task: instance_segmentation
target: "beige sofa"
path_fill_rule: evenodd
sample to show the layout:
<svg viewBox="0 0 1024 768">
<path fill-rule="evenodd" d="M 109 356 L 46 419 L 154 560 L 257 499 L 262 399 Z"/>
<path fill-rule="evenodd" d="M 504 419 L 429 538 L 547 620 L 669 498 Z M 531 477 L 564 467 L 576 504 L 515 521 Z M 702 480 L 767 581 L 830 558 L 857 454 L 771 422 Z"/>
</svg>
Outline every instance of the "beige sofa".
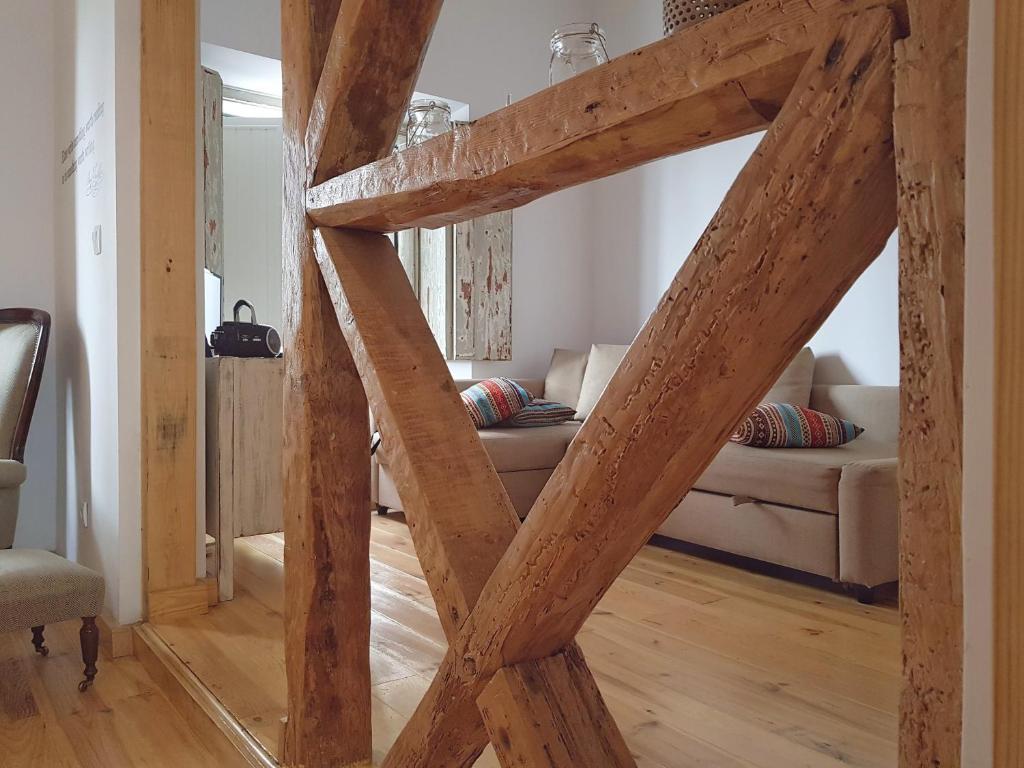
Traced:
<svg viewBox="0 0 1024 768">
<path fill-rule="evenodd" d="M 665 537 L 826 577 L 853 586 L 860 600 L 871 602 L 875 586 L 896 581 L 898 565 L 898 489 L 897 484 L 898 388 L 852 385 L 813 385 L 813 356 L 805 349 L 766 399 L 789 402 L 805 398 L 812 408 L 854 421 L 867 431 L 849 445 L 831 449 L 758 449 L 728 443 L 657 532 Z M 556 426 L 535 428 L 489 428 L 479 433 L 518 513 L 525 517 L 582 423 L 575 421 Z M 386 468 L 374 463 L 373 495 L 379 511 L 404 508 Z M 519 379 L 535 397 L 545 397 L 545 380 Z M 464 379 L 457 383 L 462 390 L 476 382 Z"/>
</svg>

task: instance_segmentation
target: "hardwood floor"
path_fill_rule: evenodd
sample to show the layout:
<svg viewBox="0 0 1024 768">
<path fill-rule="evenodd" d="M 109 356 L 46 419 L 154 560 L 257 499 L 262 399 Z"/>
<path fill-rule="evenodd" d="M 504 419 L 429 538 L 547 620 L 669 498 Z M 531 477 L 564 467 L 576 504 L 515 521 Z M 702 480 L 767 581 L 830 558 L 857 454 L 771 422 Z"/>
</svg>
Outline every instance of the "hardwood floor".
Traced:
<svg viewBox="0 0 1024 768">
<path fill-rule="evenodd" d="M 83 695 L 76 689 L 82 674 L 77 621 L 47 627 L 46 636 L 50 654 L 46 659 L 34 654 L 29 631 L 0 635 L 0 764 L 6 768 L 133 768 L 140 765 L 152 768 L 220 768 L 224 764 L 215 759 L 185 723 L 135 658 L 127 657 L 111 660 L 102 650 L 98 675 L 93 686 Z"/>
<path fill-rule="evenodd" d="M 898 614 L 893 606 L 864 607 L 850 598 L 649 546 L 625 570 L 578 637 L 608 703 L 642 768 L 825 768 L 841 766 L 888 767 L 895 766 L 899 672 Z M 286 712 L 283 646 L 283 537 L 274 534 L 238 540 L 235 548 L 236 600 L 214 607 L 208 615 L 157 625 L 159 634 L 269 751 L 277 755 L 280 721 Z M 380 760 L 417 704 L 444 653 L 445 640 L 407 530 L 400 517 L 375 518 L 371 554 L 373 613 L 371 658 L 374 687 L 374 759 Z M 494 755 L 488 751 L 477 766 L 497 766 Z"/>
</svg>

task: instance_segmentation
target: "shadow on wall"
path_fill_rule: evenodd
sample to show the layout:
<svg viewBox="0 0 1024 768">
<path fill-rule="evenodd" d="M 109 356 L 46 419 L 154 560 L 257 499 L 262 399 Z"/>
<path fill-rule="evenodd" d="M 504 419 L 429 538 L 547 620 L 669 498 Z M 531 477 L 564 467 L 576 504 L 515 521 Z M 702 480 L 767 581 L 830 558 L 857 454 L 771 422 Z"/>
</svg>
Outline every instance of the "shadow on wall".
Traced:
<svg viewBox="0 0 1024 768">
<path fill-rule="evenodd" d="M 861 384 L 857 377 L 849 368 L 842 358 L 836 354 L 825 354 L 816 358 L 815 363 L 814 379 L 816 383 L 839 384 Z"/>
</svg>

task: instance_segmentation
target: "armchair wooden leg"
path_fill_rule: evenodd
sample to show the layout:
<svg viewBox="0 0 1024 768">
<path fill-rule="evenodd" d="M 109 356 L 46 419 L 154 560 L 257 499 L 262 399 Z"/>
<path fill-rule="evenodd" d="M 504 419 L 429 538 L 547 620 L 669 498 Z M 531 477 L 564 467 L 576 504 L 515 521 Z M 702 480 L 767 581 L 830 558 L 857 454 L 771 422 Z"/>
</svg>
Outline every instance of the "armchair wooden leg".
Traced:
<svg viewBox="0 0 1024 768">
<path fill-rule="evenodd" d="M 48 656 L 49 650 L 45 645 L 44 632 L 45 626 L 37 626 L 32 628 L 32 642 L 37 653 L 45 657 Z"/>
<path fill-rule="evenodd" d="M 84 678 L 78 687 L 81 692 L 86 691 L 93 681 L 97 673 L 96 663 L 99 652 L 99 631 L 94 617 L 83 617 L 80 632 L 80 638 L 82 654 L 84 665 Z"/>
</svg>

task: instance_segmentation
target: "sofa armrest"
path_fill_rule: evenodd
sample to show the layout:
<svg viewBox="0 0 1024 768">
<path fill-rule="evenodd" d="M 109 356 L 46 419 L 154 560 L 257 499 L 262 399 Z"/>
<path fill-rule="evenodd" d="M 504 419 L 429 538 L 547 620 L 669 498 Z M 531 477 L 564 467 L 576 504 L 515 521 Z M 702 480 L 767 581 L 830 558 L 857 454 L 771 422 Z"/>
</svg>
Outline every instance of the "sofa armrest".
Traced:
<svg viewBox="0 0 1024 768">
<path fill-rule="evenodd" d="M 899 564 L 899 504 L 898 461 L 896 457 L 854 462 L 843 467 L 839 484 L 839 559 L 840 581 L 872 587 L 897 580 Z"/>
<path fill-rule="evenodd" d="M 0 490 L 12 489 L 17 488 L 23 484 L 27 476 L 27 471 L 25 465 L 20 462 L 12 460 L 0 460 Z"/>
</svg>

